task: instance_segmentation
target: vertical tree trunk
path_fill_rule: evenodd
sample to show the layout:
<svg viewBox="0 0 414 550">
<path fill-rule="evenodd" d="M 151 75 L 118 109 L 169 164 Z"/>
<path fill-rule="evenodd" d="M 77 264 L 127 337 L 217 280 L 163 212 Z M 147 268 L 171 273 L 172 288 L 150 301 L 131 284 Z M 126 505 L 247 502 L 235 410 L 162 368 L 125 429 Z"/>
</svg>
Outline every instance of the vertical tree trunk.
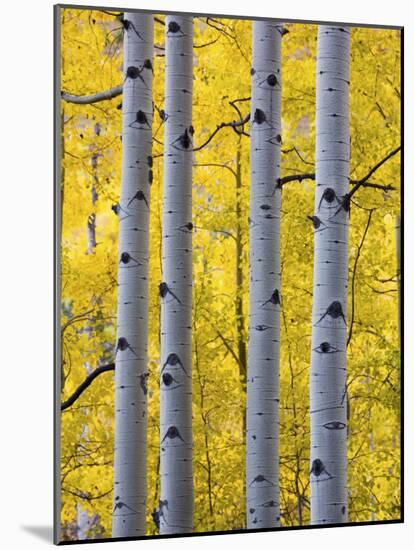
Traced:
<svg viewBox="0 0 414 550">
<path fill-rule="evenodd" d="M 192 144 L 193 23 L 191 16 L 167 16 L 165 23 L 166 33 L 165 37 L 166 57 L 164 167 L 162 282 L 160 286 L 161 312 L 161 392 L 160 415 L 161 496 L 159 506 L 160 530 L 162 534 L 191 532 L 193 528 L 193 477 L 192 454 L 192 359 L 191 342 L 192 308 Z"/>
<path fill-rule="evenodd" d="M 281 191 L 277 184 L 280 169 L 281 127 L 281 61 L 280 57 L 282 26 L 262 21 L 253 22 L 252 98 L 251 109 L 251 185 L 250 208 L 250 300 L 247 399 L 246 476 L 246 511 L 248 528 L 267 528 L 279 525 L 278 435 L 279 407 L 279 344 L 281 297 L 280 264 L 280 221 Z"/>
<path fill-rule="evenodd" d="M 347 521 L 348 514 L 347 495 L 347 418 L 346 379 L 348 256 L 349 207 L 346 200 L 349 187 L 349 168 L 350 146 L 349 123 L 349 76 L 350 30 L 346 28 L 319 26 L 317 60 L 316 123 L 316 169 L 314 259 L 311 371 L 310 383 L 311 445 L 311 524 L 343 523 Z"/>
<path fill-rule="evenodd" d="M 96 147 L 96 143 L 93 143 L 90 147 L 92 152 L 91 159 L 91 168 L 93 181 L 91 187 L 91 191 L 92 211 L 88 217 L 87 224 L 87 237 L 88 245 L 87 254 L 93 254 L 97 244 L 96 239 L 96 215 L 95 206 L 98 199 L 98 195 L 95 184 L 98 183 L 98 177 L 97 173 L 98 167 L 98 159 L 101 155 L 93 151 Z M 96 122 L 94 129 L 96 136 L 100 136 L 100 124 Z"/>
<path fill-rule="evenodd" d="M 399 337 L 401 341 L 401 217 L 397 215 L 396 220 L 396 249 L 397 271 L 398 298 L 398 325 Z"/>
<path fill-rule="evenodd" d="M 113 537 L 145 535 L 146 499 L 147 394 L 148 281 L 149 233 L 149 214 L 152 155 L 152 96 L 153 16 L 148 14 L 124 13 L 124 78 L 122 112 L 122 143 L 123 147 L 121 195 L 119 213 L 118 312 L 115 381 L 115 431 Z"/>
<path fill-rule="evenodd" d="M 247 355 L 244 324 L 243 291 L 243 234 L 240 220 L 242 215 L 241 200 L 242 179 L 241 170 L 241 144 L 239 140 L 237 149 L 236 160 L 236 214 L 237 218 L 236 233 L 236 300 L 235 307 L 237 334 L 237 340 L 239 367 L 240 379 L 243 385 L 243 391 L 245 389 L 247 370 Z M 245 417 L 244 415 L 243 426 L 244 437 L 245 435 Z"/>
</svg>

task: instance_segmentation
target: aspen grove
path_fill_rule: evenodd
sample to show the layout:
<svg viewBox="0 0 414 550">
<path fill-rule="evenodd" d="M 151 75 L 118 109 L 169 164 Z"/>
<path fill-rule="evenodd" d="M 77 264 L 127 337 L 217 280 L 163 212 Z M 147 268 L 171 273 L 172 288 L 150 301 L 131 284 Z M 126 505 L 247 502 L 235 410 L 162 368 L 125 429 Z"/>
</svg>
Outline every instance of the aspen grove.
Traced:
<svg viewBox="0 0 414 550">
<path fill-rule="evenodd" d="M 59 362 L 61 401 L 60 468 L 60 540 L 133 537 L 392 520 L 400 519 L 400 156 L 400 30 L 172 14 L 168 15 L 59 7 L 61 106 L 59 118 L 61 237 L 61 355 Z"/>
</svg>

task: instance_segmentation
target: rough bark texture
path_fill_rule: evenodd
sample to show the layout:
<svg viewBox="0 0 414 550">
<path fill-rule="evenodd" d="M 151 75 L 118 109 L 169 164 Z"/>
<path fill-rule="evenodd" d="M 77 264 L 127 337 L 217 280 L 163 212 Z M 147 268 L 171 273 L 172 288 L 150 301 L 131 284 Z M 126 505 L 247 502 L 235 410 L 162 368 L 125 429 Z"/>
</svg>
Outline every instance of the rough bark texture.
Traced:
<svg viewBox="0 0 414 550">
<path fill-rule="evenodd" d="M 316 114 L 316 166 L 315 219 L 314 245 L 315 249 L 314 264 L 311 369 L 310 377 L 311 453 L 310 479 L 311 487 L 311 524 L 346 523 L 348 515 L 347 492 L 347 419 L 346 370 L 347 325 L 348 249 L 349 208 L 344 200 L 349 190 L 349 167 L 350 147 L 349 124 L 349 67 L 350 29 L 341 27 L 320 26 L 318 32 Z"/>
<path fill-rule="evenodd" d="M 246 511 L 248 528 L 263 528 L 274 527 L 279 524 L 279 467 L 278 463 L 279 377 L 279 344 L 281 297 L 280 272 L 280 222 L 281 190 L 276 184 L 280 172 L 281 126 L 280 118 L 281 90 L 281 72 L 280 47 L 282 27 L 269 22 L 258 21 L 253 23 L 252 97 L 251 110 L 251 186 L 250 209 L 250 299 L 247 399 L 246 476 Z"/>
<path fill-rule="evenodd" d="M 191 346 L 192 300 L 192 142 L 193 22 L 191 17 L 167 16 L 165 41 L 166 55 L 165 110 L 166 114 L 165 129 L 162 268 L 163 280 L 160 286 L 161 314 L 161 352 L 160 459 L 161 493 L 159 506 L 160 532 L 164 534 L 192 532 L 193 526 L 193 477 L 192 454 L 192 358 Z"/>
<path fill-rule="evenodd" d="M 114 469 L 114 499 L 112 537 L 145 535 L 146 497 L 147 391 L 148 284 L 150 177 L 151 172 L 152 130 L 152 67 L 146 68 L 153 55 L 153 16 L 147 14 L 125 13 L 124 19 L 131 22 L 124 35 L 124 77 L 122 119 L 122 140 L 123 148 L 121 193 L 119 213 L 118 310 L 115 381 L 115 446 Z M 130 66 L 140 70 L 140 78 L 127 77 Z"/>
</svg>

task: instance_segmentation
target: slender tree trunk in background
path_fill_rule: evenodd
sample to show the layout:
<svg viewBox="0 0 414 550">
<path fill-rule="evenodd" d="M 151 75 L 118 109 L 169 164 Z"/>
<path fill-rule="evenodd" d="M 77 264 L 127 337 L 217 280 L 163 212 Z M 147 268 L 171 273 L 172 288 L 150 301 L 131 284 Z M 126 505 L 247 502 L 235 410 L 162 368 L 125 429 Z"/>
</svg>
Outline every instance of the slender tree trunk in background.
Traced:
<svg viewBox="0 0 414 550">
<path fill-rule="evenodd" d="M 346 28 L 319 26 L 318 37 L 316 94 L 316 175 L 315 208 L 314 263 L 311 370 L 310 377 L 311 453 L 310 481 L 311 489 L 311 524 L 343 523 L 347 521 L 348 514 L 347 491 L 347 414 L 346 379 L 348 254 L 349 211 L 341 204 L 349 190 L 349 159 L 350 155 L 349 104 L 350 30 Z"/>
<path fill-rule="evenodd" d="M 268 22 L 257 21 L 253 23 L 252 95 L 251 106 L 251 185 L 250 208 L 250 300 L 247 399 L 246 476 L 246 511 L 248 528 L 263 528 L 274 527 L 279 524 L 279 452 L 278 448 L 279 428 L 279 352 L 281 295 L 280 266 L 280 223 L 281 189 L 275 185 L 280 173 L 281 124 L 281 61 L 280 56 L 282 27 Z"/>
<path fill-rule="evenodd" d="M 243 234 L 240 221 L 242 216 L 241 199 L 242 180 L 241 169 L 241 140 L 239 140 L 236 158 L 236 214 L 237 218 L 236 235 L 236 300 L 235 309 L 236 315 L 237 337 L 239 372 L 243 392 L 242 411 L 242 438 L 243 444 L 242 449 L 245 450 L 246 446 L 246 404 L 245 400 L 246 396 L 247 368 L 247 350 L 244 323 L 243 292 Z M 243 502 L 246 503 L 246 472 L 244 467 L 243 472 Z"/>
<path fill-rule="evenodd" d="M 401 340 L 401 297 L 400 293 L 401 277 L 401 220 L 400 216 L 397 216 L 396 221 L 396 244 L 397 274 L 398 296 L 398 323 L 399 337 Z"/>
<path fill-rule="evenodd" d="M 149 226 L 149 214 L 152 155 L 152 96 L 153 16 L 148 14 L 124 13 L 124 80 L 122 110 L 122 180 L 119 214 L 118 311 L 115 382 L 115 446 L 114 469 L 114 499 L 112 533 L 113 537 L 145 535 L 146 500 L 147 386 L 148 292 Z"/>
<path fill-rule="evenodd" d="M 98 199 L 98 195 L 96 185 L 98 182 L 98 176 L 97 174 L 99 153 L 93 152 L 96 147 L 96 142 L 91 145 L 92 156 L 91 154 L 91 168 L 93 181 L 91 187 L 91 191 L 92 211 L 88 217 L 87 224 L 87 237 L 88 245 L 87 254 L 92 254 L 97 245 L 96 238 L 96 218 L 95 205 Z M 100 124 L 96 122 L 94 129 L 96 136 L 99 137 L 101 130 Z"/>
<path fill-rule="evenodd" d="M 166 30 L 165 41 L 166 55 L 164 167 L 162 282 L 160 286 L 161 312 L 161 389 L 160 418 L 161 494 L 159 506 L 160 534 L 189 533 L 193 528 L 193 475 L 192 452 L 192 353 L 191 348 L 192 302 L 192 133 L 193 40 L 192 17 L 178 16 L 166 16 L 165 26 Z"/>
<path fill-rule="evenodd" d="M 241 145 L 239 141 L 236 158 L 236 214 L 237 218 L 236 235 L 236 302 L 235 307 L 237 331 L 237 340 L 240 378 L 242 382 L 244 391 L 245 389 L 247 370 L 247 354 L 244 327 L 243 289 L 243 235 L 240 220 L 242 215 L 241 204 L 241 191 L 242 187 L 241 164 Z M 244 436 L 245 434 L 245 416 L 244 418 Z"/>
</svg>

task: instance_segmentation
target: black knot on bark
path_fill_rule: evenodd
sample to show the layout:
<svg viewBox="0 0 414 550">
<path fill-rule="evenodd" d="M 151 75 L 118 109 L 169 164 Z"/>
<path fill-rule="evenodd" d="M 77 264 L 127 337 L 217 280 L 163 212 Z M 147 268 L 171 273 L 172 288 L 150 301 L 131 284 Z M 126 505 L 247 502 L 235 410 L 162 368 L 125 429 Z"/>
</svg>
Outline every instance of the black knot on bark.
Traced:
<svg viewBox="0 0 414 550">
<path fill-rule="evenodd" d="M 262 204 L 260 207 L 260 209 L 265 210 L 270 210 L 271 208 L 271 206 L 267 204 Z"/>
<path fill-rule="evenodd" d="M 184 441 L 180 434 L 180 433 L 177 427 L 175 426 L 170 426 L 167 431 L 162 441 L 163 442 L 166 438 L 171 439 L 179 438 L 182 441 Z"/>
<path fill-rule="evenodd" d="M 331 421 L 329 422 L 328 422 L 323 425 L 324 427 L 325 428 L 329 430 L 341 430 L 345 428 L 346 426 L 346 424 L 340 421 Z"/>
<path fill-rule="evenodd" d="M 326 311 L 319 320 L 318 323 L 323 320 L 327 315 L 333 319 L 343 318 L 342 319 L 346 326 L 346 321 L 341 303 L 338 301 L 333 301 L 328 307 Z"/>
<path fill-rule="evenodd" d="M 171 374 L 167 373 L 163 373 L 162 378 L 162 380 L 165 386 L 170 386 L 174 380 Z"/>
<path fill-rule="evenodd" d="M 269 74 L 266 80 L 268 85 L 272 87 L 274 87 L 277 83 L 277 79 L 276 75 L 272 73 L 273 74 Z"/>
<path fill-rule="evenodd" d="M 124 264 L 128 264 L 131 259 L 131 257 L 129 253 L 128 252 L 124 252 L 121 254 L 120 261 L 120 262 Z"/>
<path fill-rule="evenodd" d="M 280 294 L 278 289 L 275 289 L 272 294 L 270 298 L 265 302 L 261 305 L 263 306 L 267 304 L 268 303 L 270 303 L 274 305 L 281 305 Z"/>
<path fill-rule="evenodd" d="M 257 72 L 255 70 L 252 66 L 250 72 L 251 76 L 252 76 Z"/>
<path fill-rule="evenodd" d="M 312 463 L 312 465 L 310 473 L 316 475 L 314 476 L 318 477 L 325 471 L 325 467 L 323 463 L 320 459 L 315 459 Z"/>
<path fill-rule="evenodd" d="M 178 298 L 170 289 L 167 283 L 166 282 L 162 282 L 161 284 L 160 282 L 159 289 L 160 297 L 163 298 L 164 298 L 169 294 L 177 301 L 180 303 L 182 302 L 178 299 Z"/>
<path fill-rule="evenodd" d="M 145 195 L 142 190 L 138 190 L 137 192 L 131 199 L 128 203 L 128 208 L 134 200 L 143 201 L 144 201 L 148 209 L 149 209 L 149 205 L 146 199 Z"/>
<path fill-rule="evenodd" d="M 117 346 L 117 350 L 124 351 L 129 347 L 129 344 L 126 338 L 125 337 L 121 337 L 118 339 Z"/>
<path fill-rule="evenodd" d="M 269 486 L 274 486 L 274 484 L 267 479 L 261 474 L 260 474 L 256 476 L 250 484 L 250 486 L 255 483 L 265 483 Z"/>
<path fill-rule="evenodd" d="M 318 216 L 307 216 L 308 219 L 312 222 L 314 229 L 319 229 L 321 225 L 323 223 Z"/>
<path fill-rule="evenodd" d="M 329 204 L 332 204 L 335 200 L 339 203 L 335 192 L 333 188 L 327 187 L 323 192 L 318 206 L 318 210 L 320 208 L 321 204 L 324 200 Z"/>
<path fill-rule="evenodd" d="M 128 78 L 135 79 L 139 77 L 140 73 L 141 72 L 139 68 L 134 66 L 129 66 L 126 71 L 126 78 Z"/>
<path fill-rule="evenodd" d="M 176 353 L 170 353 L 167 358 L 165 365 L 169 365 L 174 366 L 178 364 L 181 364 L 181 361 L 179 357 Z"/>
<path fill-rule="evenodd" d="M 333 301 L 329 306 L 327 310 L 327 314 L 333 318 L 335 319 L 341 317 L 343 317 L 343 312 L 341 303 L 338 301 Z"/>
<path fill-rule="evenodd" d="M 151 170 L 149 170 L 148 175 L 148 181 L 150 185 L 152 184 L 153 180 L 153 171 Z"/>
<path fill-rule="evenodd" d="M 178 139 L 180 145 L 183 149 L 187 149 L 190 147 L 191 143 L 191 139 L 188 132 L 188 131 L 187 127 L 184 132 Z"/>
<path fill-rule="evenodd" d="M 153 165 L 153 158 L 152 156 L 148 156 L 147 159 L 147 163 L 149 167 L 152 167 Z"/>
<path fill-rule="evenodd" d="M 254 122 L 260 125 L 261 124 L 266 121 L 266 116 L 263 110 L 257 108 L 255 111 L 253 119 Z"/>
<path fill-rule="evenodd" d="M 143 68 L 153 71 L 153 67 L 152 63 L 150 59 L 146 59 L 143 64 Z"/>
<path fill-rule="evenodd" d="M 168 33 L 176 34 L 176 33 L 180 32 L 181 28 L 179 24 L 175 21 L 170 21 L 168 25 Z"/>
<path fill-rule="evenodd" d="M 148 388 L 147 383 L 149 374 L 148 373 L 144 373 L 140 375 L 140 386 L 145 396 L 146 394 L 147 396 Z"/>
<path fill-rule="evenodd" d="M 320 345 L 320 349 L 322 353 L 328 353 L 330 351 L 331 347 L 330 343 L 328 342 L 322 342 Z"/>
<path fill-rule="evenodd" d="M 148 124 L 148 122 L 146 114 L 141 110 L 139 110 L 136 115 L 136 122 L 139 124 Z"/>
</svg>

